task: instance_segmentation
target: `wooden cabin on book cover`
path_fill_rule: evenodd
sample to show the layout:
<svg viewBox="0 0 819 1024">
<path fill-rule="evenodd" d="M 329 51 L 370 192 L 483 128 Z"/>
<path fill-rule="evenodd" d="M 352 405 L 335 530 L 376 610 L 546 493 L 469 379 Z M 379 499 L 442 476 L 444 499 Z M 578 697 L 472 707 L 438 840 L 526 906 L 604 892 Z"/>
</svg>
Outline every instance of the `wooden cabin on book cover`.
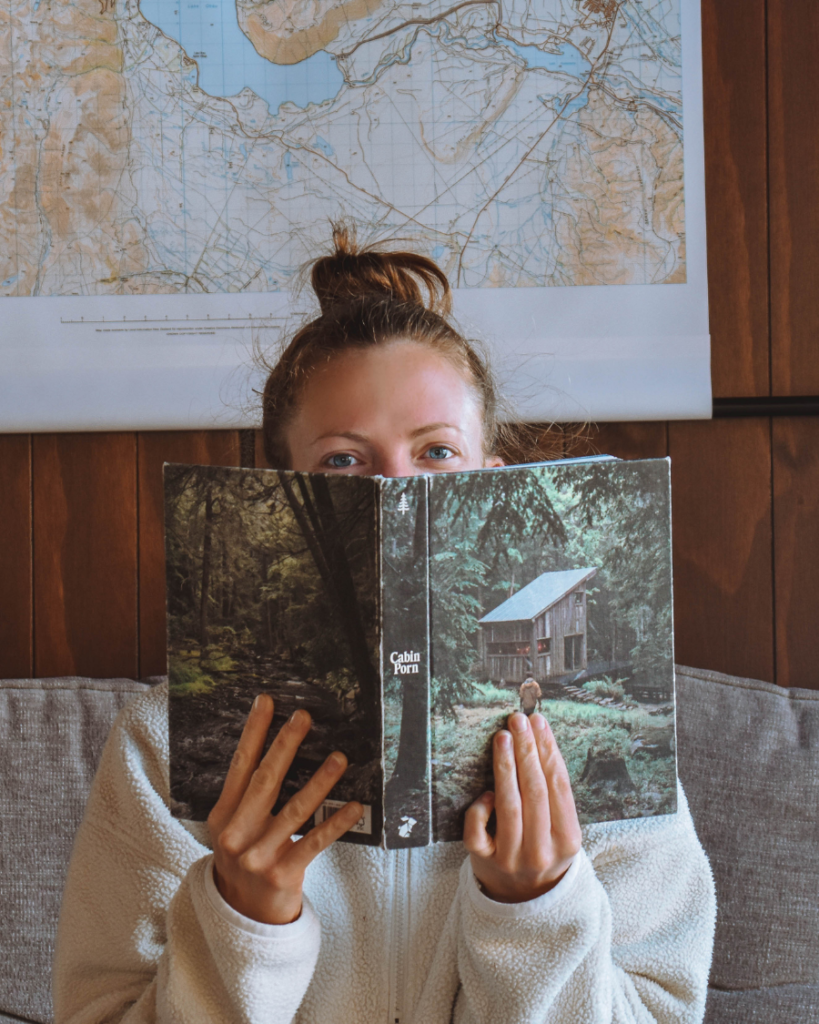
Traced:
<svg viewBox="0 0 819 1024">
<path fill-rule="evenodd" d="M 598 572 L 594 566 L 577 569 L 543 573 L 479 620 L 479 649 L 485 672 L 493 682 L 521 683 L 529 674 L 540 682 L 587 668 L 587 625 L 586 584 Z"/>
</svg>

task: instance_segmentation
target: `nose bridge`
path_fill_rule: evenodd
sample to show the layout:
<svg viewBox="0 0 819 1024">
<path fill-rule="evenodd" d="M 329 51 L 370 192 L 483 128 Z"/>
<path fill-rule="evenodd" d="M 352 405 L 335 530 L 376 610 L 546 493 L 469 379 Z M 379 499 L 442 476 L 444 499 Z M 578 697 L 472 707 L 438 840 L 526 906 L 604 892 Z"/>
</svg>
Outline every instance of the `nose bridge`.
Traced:
<svg viewBox="0 0 819 1024">
<path fill-rule="evenodd" d="M 376 458 L 375 473 L 385 477 L 400 477 L 417 475 L 419 471 L 412 459 L 411 453 L 398 446 L 381 451 Z"/>
</svg>

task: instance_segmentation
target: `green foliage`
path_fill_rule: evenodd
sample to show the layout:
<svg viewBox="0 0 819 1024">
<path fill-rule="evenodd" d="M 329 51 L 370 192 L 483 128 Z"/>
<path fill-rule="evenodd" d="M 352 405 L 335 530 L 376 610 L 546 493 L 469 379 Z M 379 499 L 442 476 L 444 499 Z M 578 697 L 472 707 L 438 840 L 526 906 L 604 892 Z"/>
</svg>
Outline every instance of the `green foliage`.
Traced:
<svg viewBox="0 0 819 1024">
<path fill-rule="evenodd" d="M 337 481 L 329 502 L 336 502 L 334 523 L 318 519 L 313 508 L 299 520 L 277 474 L 257 474 L 214 467 L 169 466 L 166 470 L 166 542 L 168 579 L 169 645 L 172 652 L 203 650 L 201 672 L 217 674 L 233 671 L 237 659 L 277 659 L 308 679 L 349 690 L 341 678 L 329 678 L 328 673 L 352 671 L 348 623 L 339 612 L 340 596 L 322 577 L 316 561 L 324 552 L 336 556 L 331 578 L 337 581 L 339 565 L 353 581 L 362 607 L 374 621 L 374 548 L 372 487 L 347 480 Z M 345 611 L 357 601 L 345 598 Z"/>
<path fill-rule="evenodd" d="M 590 680 L 583 685 L 582 689 L 598 698 L 611 698 L 616 701 L 620 702 L 625 699 L 624 680 L 619 679 L 614 680 L 609 676 L 604 676 L 603 678 Z"/>
<path fill-rule="evenodd" d="M 433 629 L 435 637 L 432 694 L 433 704 L 445 711 L 469 698 L 475 687 L 474 663 L 476 658 L 475 635 L 476 620 L 481 614 L 481 606 L 476 594 L 485 577 L 486 567 L 482 561 L 473 556 L 467 543 L 459 543 L 434 555 L 430 564 L 430 576 L 433 599 Z"/>
<path fill-rule="evenodd" d="M 467 679 L 440 678 L 434 675 L 431 680 L 430 695 L 430 702 L 432 709 L 447 715 L 452 715 L 456 705 L 470 703 L 475 695 L 474 687 L 478 685 Z"/>
<path fill-rule="evenodd" d="M 669 506 L 664 467 L 639 461 L 619 464 L 613 472 L 611 464 L 591 464 L 585 467 L 556 468 L 554 478 L 561 492 L 563 512 L 570 538 L 566 554 L 600 568 L 595 578 L 594 613 L 589 616 L 588 648 L 591 660 L 631 660 L 637 673 L 650 678 L 667 677 L 671 674 L 671 567 L 668 540 Z"/>
<path fill-rule="evenodd" d="M 486 706 L 499 705 L 504 706 L 511 705 L 516 709 L 519 703 L 518 692 L 516 688 L 505 688 L 499 687 L 490 682 L 476 684 L 467 703 L 477 706 Z"/>
<path fill-rule="evenodd" d="M 355 674 L 348 669 L 341 669 L 328 672 L 324 678 L 324 685 L 339 697 L 343 697 L 358 686 Z"/>
<path fill-rule="evenodd" d="M 589 747 L 609 750 L 626 758 L 630 756 L 630 732 L 625 723 L 633 723 L 635 714 L 604 708 L 594 704 L 582 704 L 573 702 L 545 700 L 541 705 L 544 716 L 549 720 L 572 780 L 578 779 L 584 765 Z"/>
<path fill-rule="evenodd" d="M 630 815 L 642 813 L 666 813 L 672 810 L 676 792 L 675 761 L 673 757 L 662 759 L 635 757 L 631 755 L 631 738 L 643 730 L 656 728 L 658 721 L 643 710 L 623 711 L 569 702 L 547 700 L 543 702 L 543 712 L 549 721 L 569 772 L 582 824 L 594 817 L 595 801 L 602 799 L 579 782 L 589 750 L 606 751 L 622 757 L 626 764 L 629 775 L 636 788 L 635 794 L 623 801 L 623 813 Z"/>
<path fill-rule="evenodd" d="M 530 545 L 533 535 L 544 541 L 560 546 L 567 541 L 565 526 L 553 503 L 552 496 L 542 485 L 541 478 L 531 472 L 510 472 L 479 474 L 459 478 L 457 490 L 436 479 L 433 486 L 433 525 L 437 532 L 446 528 L 446 523 L 456 530 L 465 523 L 472 537 L 472 549 L 483 558 L 495 572 L 502 563 L 509 567 L 523 560 L 522 551 Z"/>
<path fill-rule="evenodd" d="M 673 809 L 676 787 L 674 758 L 633 757 L 630 752 L 632 736 L 644 729 L 656 728 L 658 720 L 642 710 L 625 712 L 596 705 L 559 700 L 543 700 L 542 712 L 549 721 L 567 766 L 582 822 L 598 818 L 607 810 L 607 795 L 596 792 L 579 781 L 590 749 L 607 752 L 623 758 L 636 791 L 623 800 L 620 812 L 629 815 L 666 813 Z M 505 725 L 508 708 L 463 706 L 455 709 L 452 715 L 437 714 L 432 721 L 432 756 L 434 760 L 434 802 L 442 814 L 449 817 L 464 809 L 492 783 L 491 740 L 494 733 Z M 494 689 L 501 695 L 515 692 Z"/>
<path fill-rule="evenodd" d="M 215 647 L 209 647 L 201 659 L 201 667 L 209 672 L 222 673 L 229 672 L 236 668 L 236 661 L 227 653 Z"/>
<path fill-rule="evenodd" d="M 172 694 L 185 695 L 209 692 L 216 684 L 212 677 L 204 672 L 199 664 L 192 660 L 185 660 L 175 657 L 170 659 L 169 670 L 169 688 Z"/>
</svg>

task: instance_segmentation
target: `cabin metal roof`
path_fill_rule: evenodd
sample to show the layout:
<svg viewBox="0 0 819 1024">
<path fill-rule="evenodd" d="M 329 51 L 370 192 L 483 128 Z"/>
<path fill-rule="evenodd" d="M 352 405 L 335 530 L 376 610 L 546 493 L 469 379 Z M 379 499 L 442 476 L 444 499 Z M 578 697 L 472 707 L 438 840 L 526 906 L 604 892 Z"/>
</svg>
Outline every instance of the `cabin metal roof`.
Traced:
<svg viewBox="0 0 819 1024">
<path fill-rule="evenodd" d="M 574 590 L 582 583 L 596 574 L 597 567 L 585 567 L 578 569 L 544 573 L 525 586 L 511 597 L 481 618 L 479 622 L 484 623 L 532 620 L 550 608 Z"/>
</svg>

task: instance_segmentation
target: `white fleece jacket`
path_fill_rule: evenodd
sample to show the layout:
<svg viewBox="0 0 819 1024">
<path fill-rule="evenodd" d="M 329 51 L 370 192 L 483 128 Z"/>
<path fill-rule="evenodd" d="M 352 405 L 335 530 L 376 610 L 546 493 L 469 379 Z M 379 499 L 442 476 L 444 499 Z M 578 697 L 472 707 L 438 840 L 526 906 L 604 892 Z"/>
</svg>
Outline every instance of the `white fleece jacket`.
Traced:
<svg viewBox="0 0 819 1024">
<path fill-rule="evenodd" d="M 676 815 L 586 826 L 583 848 L 560 883 L 546 895 L 521 905 L 498 904 L 481 894 L 460 842 L 400 853 L 338 843 L 317 858 L 308 870 L 302 916 L 284 927 L 258 924 L 242 916 L 223 901 L 214 884 L 205 826 L 173 820 L 168 810 L 167 687 L 159 685 L 124 708 L 111 731 L 75 844 L 62 905 L 54 970 L 56 1024 L 164 1022 L 182 1024 L 394 1024 L 398 1015 L 402 1024 L 678 1024 L 702 1021 L 715 925 L 715 893 L 709 865 L 697 838 L 681 787 Z"/>
</svg>

